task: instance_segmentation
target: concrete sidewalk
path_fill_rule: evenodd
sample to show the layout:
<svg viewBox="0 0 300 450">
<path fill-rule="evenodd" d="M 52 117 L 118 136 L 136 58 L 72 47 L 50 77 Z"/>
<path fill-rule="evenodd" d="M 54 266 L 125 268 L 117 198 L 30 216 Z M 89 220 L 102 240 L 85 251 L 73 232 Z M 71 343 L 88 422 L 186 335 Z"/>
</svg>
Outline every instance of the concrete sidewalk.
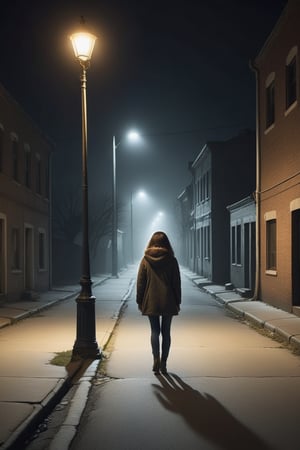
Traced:
<svg viewBox="0 0 300 450">
<path fill-rule="evenodd" d="M 129 299 L 108 351 L 108 358 L 93 381 L 84 413 L 69 450 L 95 450 L 99 448 L 114 450 L 222 450 L 299 450 L 300 374 L 299 358 L 281 344 L 263 335 L 235 318 L 212 295 L 200 290 L 186 275 L 186 270 L 182 267 L 182 306 L 179 316 L 174 318 L 172 325 L 172 344 L 168 365 L 169 375 L 153 375 L 149 324 L 147 318 L 140 316 L 133 293 Z M 70 416 L 59 431 L 53 429 L 55 438 L 50 447 L 32 446 L 31 450 L 64 450 L 68 448 L 62 445 L 62 439 L 74 423 Z"/>
<path fill-rule="evenodd" d="M 79 286 L 67 286 L 59 290 L 55 290 L 41 295 L 37 301 L 27 302 L 23 301 L 7 305 L 0 305 L 0 327 L 4 327 L 0 332 L 1 365 L 0 372 L 0 409 L 1 413 L 0 440 L 0 449 L 21 448 L 20 442 L 28 429 L 41 422 L 45 416 L 51 409 L 63 396 L 72 382 L 75 383 L 75 394 L 72 400 L 68 414 L 57 435 L 49 448 L 53 450 L 62 450 L 68 448 L 74 436 L 87 400 L 90 387 L 98 367 L 99 361 L 90 362 L 86 367 L 76 368 L 68 374 L 65 368 L 51 366 L 47 362 L 49 358 L 49 350 L 43 347 L 43 343 L 34 351 L 39 352 L 39 366 L 32 366 L 32 371 L 26 376 L 26 368 L 22 370 L 22 376 L 14 371 L 13 361 L 20 358 L 20 348 L 11 347 L 7 352 L 3 351 L 8 341 L 13 337 L 19 326 L 7 326 L 24 318 L 29 317 L 56 304 L 68 304 L 67 300 L 75 297 L 79 291 Z M 213 284 L 185 268 L 181 268 L 181 274 L 194 282 L 199 288 L 208 293 L 230 310 L 240 317 L 272 333 L 300 350 L 300 318 L 259 301 L 252 301 L 246 300 L 234 291 L 229 291 L 223 286 Z M 96 315 L 97 339 L 99 346 L 103 349 L 108 341 L 118 319 L 120 311 L 130 294 L 136 277 L 137 266 L 133 266 L 121 273 L 118 279 L 105 277 L 93 278 L 93 293 L 96 297 Z M 74 324 L 72 324 L 70 341 L 74 343 Z M 60 308 L 51 308 L 53 314 Z M 11 332 L 7 338 L 4 333 L 10 330 Z"/>
<path fill-rule="evenodd" d="M 195 283 L 199 288 L 213 296 L 218 301 L 235 314 L 257 327 L 263 329 L 286 344 L 292 346 L 292 348 L 298 351 L 300 350 L 300 317 L 269 305 L 261 301 L 255 301 L 245 298 L 235 291 L 226 289 L 224 285 L 217 285 L 210 282 L 207 279 L 185 269 L 185 275 Z"/>
<path fill-rule="evenodd" d="M 34 429 L 45 417 L 68 390 L 68 389 L 83 372 L 86 377 L 93 377 L 100 361 L 90 361 L 71 365 L 67 368 L 48 364 L 53 355 L 53 351 L 59 352 L 63 349 L 71 349 L 76 335 L 76 306 L 75 299 L 81 289 L 79 285 L 66 286 L 43 293 L 35 300 L 10 303 L 1 303 L 0 308 L 0 342 L 1 360 L 0 371 L 0 410 L 1 414 L 0 437 L 0 449 L 24 448 L 24 441 L 29 429 Z M 99 347 L 103 349 L 108 341 L 117 321 L 122 307 L 133 287 L 136 274 L 136 267 L 132 266 L 121 272 L 119 278 L 111 278 L 107 276 L 93 277 L 93 293 L 96 298 L 96 336 Z M 46 320 L 50 321 L 50 325 L 43 335 L 37 327 L 41 327 Z"/>
<path fill-rule="evenodd" d="M 80 286 L 79 283 L 75 285 L 71 285 L 55 287 L 52 290 L 38 293 L 36 298 L 25 300 L 0 302 L 0 329 L 36 314 L 45 309 L 50 307 L 75 295 L 79 294 L 80 290 Z M 108 274 L 93 277 L 93 288 L 109 278 Z"/>
<path fill-rule="evenodd" d="M 196 285 L 214 297 L 227 308 L 231 310 L 237 315 L 251 321 L 260 327 L 264 327 L 275 331 L 275 323 L 276 325 L 276 332 L 288 340 L 292 340 L 298 343 L 297 339 L 300 338 L 300 319 L 283 311 L 271 307 L 261 302 L 247 301 L 244 298 L 232 291 L 225 290 L 224 286 L 214 285 L 206 280 L 191 272 L 188 269 L 181 267 L 181 275 L 192 281 Z M 86 406 L 89 392 L 96 371 L 86 371 L 77 383 L 77 390 L 71 402 L 71 406 L 63 422 L 56 433 L 54 438 L 49 445 L 48 450 L 68 450 L 80 424 L 81 416 Z M 284 333 L 290 322 L 286 319 L 293 319 L 294 325 L 297 324 L 296 335 L 285 337 Z"/>
</svg>

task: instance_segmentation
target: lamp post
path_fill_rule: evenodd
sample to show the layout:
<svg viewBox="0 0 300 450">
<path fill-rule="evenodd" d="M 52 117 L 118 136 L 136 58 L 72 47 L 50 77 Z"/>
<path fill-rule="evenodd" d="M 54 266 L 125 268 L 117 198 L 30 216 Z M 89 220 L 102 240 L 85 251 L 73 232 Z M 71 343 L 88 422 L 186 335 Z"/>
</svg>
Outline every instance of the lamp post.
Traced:
<svg viewBox="0 0 300 450">
<path fill-rule="evenodd" d="M 117 221 L 117 201 L 116 178 L 116 150 L 119 144 L 116 144 L 115 136 L 113 136 L 113 200 L 113 205 L 112 228 L 112 276 L 118 277 L 118 265 L 117 242 L 117 229 L 118 228 Z"/>
<path fill-rule="evenodd" d="M 131 190 L 131 205 L 130 214 L 131 236 L 131 263 L 134 264 L 134 250 L 133 233 L 133 194 Z"/>
<path fill-rule="evenodd" d="M 81 79 L 82 130 L 82 275 L 80 281 L 81 291 L 76 300 L 77 304 L 77 329 L 76 340 L 74 344 L 72 358 L 95 359 L 100 358 L 101 354 L 96 339 L 95 312 L 95 298 L 92 294 L 90 271 L 89 246 L 88 225 L 88 184 L 87 161 L 87 113 L 86 90 L 86 71 L 89 67 L 93 49 L 96 39 L 94 35 L 84 32 L 78 32 L 70 36 L 75 56 L 82 68 Z"/>
<path fill-rule="evenodd" d="M 113 187 L 112 185 L 113 194 L 112 198 L 113 202 L 113 206 L 112 229 L 112 277 L 118 277 L 118 260 L 117 237 L 118 230 L 117 209 L 117 189 L 116 166 L 116 151 L 119 146 L 121 142 L 116 143 L 116 139 L 113 135 L 112 147 L 113 153 L 112 157 L 113 167 L 112 173 L 113 177 Z M 131 131 L 127 134 L 127 138 L 131 141 L 137 141 L 139 138 L 139 134 L 135 131 Z"/>
</svg>

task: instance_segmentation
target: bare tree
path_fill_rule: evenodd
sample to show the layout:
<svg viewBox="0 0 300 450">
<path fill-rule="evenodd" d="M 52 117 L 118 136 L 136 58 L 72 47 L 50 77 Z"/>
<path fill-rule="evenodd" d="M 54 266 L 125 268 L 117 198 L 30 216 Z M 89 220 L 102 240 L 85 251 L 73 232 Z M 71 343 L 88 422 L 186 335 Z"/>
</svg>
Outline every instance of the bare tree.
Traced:
<svg viewBox="0 0 300 450">
<path fill-rule="evenodd" d="M 112 224 L 112 204 L 111 200 L 107 195 L 100 200 L 94 200 L 91 209 L 93 212 L 90 216 L 89 226 L 90 232 L 90 247 L 92 256 L 94 257 L 97 251 L 98 245 L 102 238 L 106 236 L 111 234 Z"/>
<path fill-rule="evenodd" d="M 74 243 L 76 236 L 80 233 L 82 225 L 81 200 L 81 197 L 78 189 L 72 189 L 67 191 L 54 193 L 53 210 L 53 237 L 57 239 L 63 239 L 70 243 Z"/>
<path fill-rule="evenodd" d="M 57 239 L 62 239 L 70 243 L 74 243 L 76 239 L 82 230 L 82 214 L 81 193 L 79 188 L 71 189 L 63 194 L 59 193 L 54 196 L 53 209 L 53 236 Z M 104 237 L 111 233 L 112 213 L 112 204 L 111 199 L 107 196 L 103 195 L 101 199 L 94 197 L 90 203 L 89 214 L 89 230 L 90 246 L 93 256 L 95 256 L 99 242 Z"/>
</svg>

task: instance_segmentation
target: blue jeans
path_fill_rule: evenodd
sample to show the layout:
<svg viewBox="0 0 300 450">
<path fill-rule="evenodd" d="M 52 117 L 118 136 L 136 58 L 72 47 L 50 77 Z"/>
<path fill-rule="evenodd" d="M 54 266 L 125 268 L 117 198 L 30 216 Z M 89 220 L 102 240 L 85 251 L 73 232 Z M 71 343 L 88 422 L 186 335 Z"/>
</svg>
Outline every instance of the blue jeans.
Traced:
<svg viewBox="0 0 300 450">
<path fill-rule="evenodd" d="M 151 329 L 151 339 L 152 353 L 154 358 L 158 358 L 160 354 L 160 346 L 159 344 L 160 332 L 162 336 L 162 351 L 161 360 L 167 360 L 169 353 L 171 342 L 171 336 L 170 334 L 171 324 L 173 316 L 169 315 L 167 316 L 148 316 L 149 318 Z"/>
</svg>

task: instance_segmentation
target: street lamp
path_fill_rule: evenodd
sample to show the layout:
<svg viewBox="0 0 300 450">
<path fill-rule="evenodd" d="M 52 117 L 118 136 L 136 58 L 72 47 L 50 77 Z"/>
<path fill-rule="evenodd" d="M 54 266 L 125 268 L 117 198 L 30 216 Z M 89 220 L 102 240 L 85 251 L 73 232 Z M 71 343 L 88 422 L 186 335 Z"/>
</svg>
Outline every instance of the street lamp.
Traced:
<svg viewBox="0 0 300 450">
<path fill-rule="evenodd" d="M 151 232 L 154 232 L 158 225 L 161 227 L 162 220 L 164 216 L 164 212 L 162 211 L 158 211 L 151 224 L 151 228 L 150 226 Z"/>
<path fill-rule="evenodd" d="M 82 129 L 82 228 L 82 275 L 80 281 L 81 291 L 76 300 L 77 304 L 77 331 L 76 340 L 74 344 L 72 358 L 96 359 L 101 357 L 101 352 L 99 349 L 96 339 L 95 312 L 95 298 L 92 294 L 90 272 L 89 248 L 88 225 L 88 184 L 87 161 L 87 113 L 86 90 L 86 70 L 89 68 L 96 37 L 88 32 L 78 32 L 70 36 L 75 56 L 82 68 L 81 79 Z"/>
<path fill-rule="evenodd" d="M 117 239 L 118 222 L 117 219 L 117 192 L 116 169 L 116 149 L 118 148 L 122 141 L 116 142 L 115 136 L 113 136 L 113 159 L 112 157 L 113 165 L 113 206 L 112 229 L 112 277 L 118 277 L 118 260 Z M 127 134 L 128 141 L 129 140 L 132 142 L 139 140 L 139 133 L 133 130 Z"/>
</svg>

